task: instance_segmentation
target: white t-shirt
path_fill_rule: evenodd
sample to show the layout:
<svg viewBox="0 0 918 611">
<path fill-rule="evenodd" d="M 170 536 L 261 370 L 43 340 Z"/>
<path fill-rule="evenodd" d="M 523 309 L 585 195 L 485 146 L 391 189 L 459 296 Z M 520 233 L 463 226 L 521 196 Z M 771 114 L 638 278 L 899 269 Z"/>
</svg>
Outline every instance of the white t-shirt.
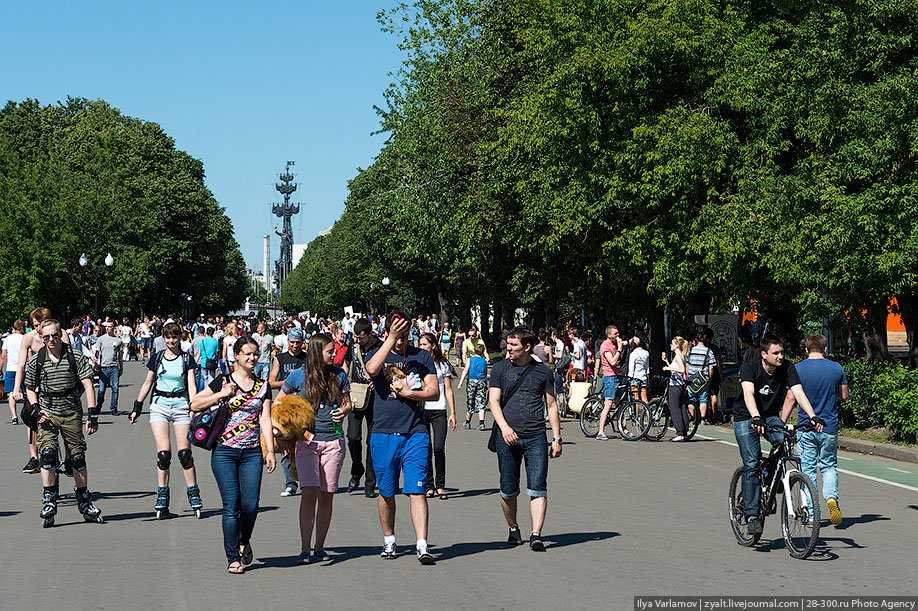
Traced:
<svg viewBox="0 0 918 611">
<path fill-rule="evenodd" d="M 648 378 L 649 368 L 649 352 L 642 347 L 636 347 L 630 351 L 629 355 L 628 372 L 628 377 L 637 379 L 646 382 Z"/>
<path fill-rule="evenodd" d="M 130 341 L 133 331 L 131 327 L 127 325 L 121 325 L 119 328 L 120 334 L 124 343 L 128 343 Z"/>
<path fill-rule="evenodd" d="M 2 349 L 7 351 L 6 372 L 17 372 L 19 365 L 19 356 L 24 335 L 19 333 L 11 333 L 2 341 Z"/>
<path fill-rule="evenodd" d="M 288 341 L 286 335 L 282 334 L 278 334 L 274 339 L 274 345 L 279 348 L 279 352 L 286 352 L 288 349 Z"/>
<path fill-rule="evenodd" d="M 577 369 L 585 370 L 587 357 L 587 348 L 585 342 L 579 338 L 572 342 L 572 349 L 571 354 L 573 367 Z M 575 353 L 580 353 L 580 358 L 574 358 Z"/>
<path fill-rule="evenodd" d="M 448 408 L 445 395 L 445 384 L 450 383 L 449 381 L 452 376 L 452 369 L 449 364 L 436 362 L 435 363 L 436 370 L 440 393 L 439 398 L 435 401 L 426 401 L 424 405 L 424 410 L 443 411 Z"/>
</svg>

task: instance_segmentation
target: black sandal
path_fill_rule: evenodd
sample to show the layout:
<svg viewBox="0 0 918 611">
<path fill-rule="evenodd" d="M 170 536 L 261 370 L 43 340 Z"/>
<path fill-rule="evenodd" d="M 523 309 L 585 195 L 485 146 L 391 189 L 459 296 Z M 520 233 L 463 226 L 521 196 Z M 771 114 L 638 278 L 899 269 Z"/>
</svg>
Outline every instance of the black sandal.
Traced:
<svg viewBox="0 0 918 611">
<path fill-rule="evenodd" d="M 244 567 L 240 561 L 235 561 L 230 563 L 229 564 L 227 570 L 228 573 L 232 575 L 240 575 L 245 573 Z"/>
<path fill-rule="evenodd" d="M 449 498 L 447 493 L 445 489 L 441 492 L 438 492 L 440 501 L 441 500 L 446 500 Z"/>
</svg>

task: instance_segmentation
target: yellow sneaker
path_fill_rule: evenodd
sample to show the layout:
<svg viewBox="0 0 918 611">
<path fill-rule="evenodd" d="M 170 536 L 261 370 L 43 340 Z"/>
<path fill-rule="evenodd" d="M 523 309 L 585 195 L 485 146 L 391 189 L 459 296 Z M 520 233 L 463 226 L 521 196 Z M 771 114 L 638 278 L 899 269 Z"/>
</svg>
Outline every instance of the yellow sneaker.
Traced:
<svg viewBox="0 0 918 611">
<path fill-rule="evenodd" d="M 837 499 L 833 498 L 828 498 L 827 503 L 829 510 L 829 518 L 832 525 L 837 526 L 841 524 L 842 520 L 842 513 L 838 504 Z"/>
</svg>

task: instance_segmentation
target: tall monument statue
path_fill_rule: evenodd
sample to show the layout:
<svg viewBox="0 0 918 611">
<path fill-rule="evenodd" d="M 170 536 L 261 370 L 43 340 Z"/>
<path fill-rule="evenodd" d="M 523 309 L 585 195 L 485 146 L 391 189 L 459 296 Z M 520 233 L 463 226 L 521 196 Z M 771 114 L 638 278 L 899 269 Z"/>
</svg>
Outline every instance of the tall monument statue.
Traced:
<svg viewBox="0 0 918 611">
<path fill-rule="evenodd" d="M 297 188 L 297 183 L 292 182 L 294 178 L 289 169 L 296 163 L 293 161 L 287 161 L 285 172 L 279 176 L 281 182 L 275 185 L 276 190 L 284 196 L 284 204 L 276 203 L 272 205 L 273 214 L 283 219 L 282 231 L 275 225 L 275 233 L 281 238 L 279 259 L 275 263 L 275 276 L 276 287 L 279 292 L 286 278 L 292 270 L 292 257 L 293 235 L 291 219 L 293 215 L 298 214 L 300 210 L 300 203 L 290 203 L 290 198 Z"/>
</svg>

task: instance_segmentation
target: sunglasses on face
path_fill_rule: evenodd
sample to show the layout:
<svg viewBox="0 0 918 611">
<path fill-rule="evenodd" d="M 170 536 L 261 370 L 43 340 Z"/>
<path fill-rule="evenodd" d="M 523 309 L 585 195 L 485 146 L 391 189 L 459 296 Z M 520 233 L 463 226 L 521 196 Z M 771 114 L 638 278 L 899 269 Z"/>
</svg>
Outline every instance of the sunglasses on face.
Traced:
<svg viewBox="0 0 918 611">
<path fill-rule="evenodd" d="M 41 339 L 46 342 L 51 340 L 58 339 L 62 336 L 60 332 L 55 332 L 57 333 L 45 334 L 41 335 Z"/>
</svg>

